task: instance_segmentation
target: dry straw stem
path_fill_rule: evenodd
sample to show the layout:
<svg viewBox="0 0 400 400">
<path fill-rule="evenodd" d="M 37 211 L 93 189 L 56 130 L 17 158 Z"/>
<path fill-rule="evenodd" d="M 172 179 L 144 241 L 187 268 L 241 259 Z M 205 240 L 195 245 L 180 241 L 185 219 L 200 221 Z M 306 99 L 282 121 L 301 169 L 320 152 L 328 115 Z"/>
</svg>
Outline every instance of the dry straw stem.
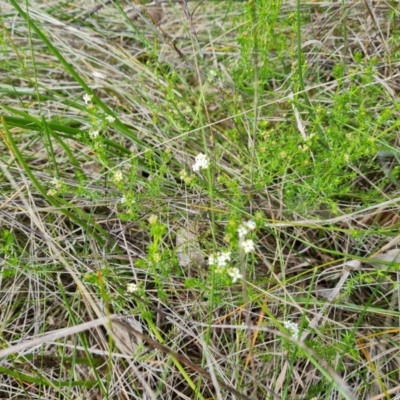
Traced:
<svg viewBox="0 0 400 400">
<path fill-rule="evenodd" d="M 43 126 L 36 126 L 37 132 L 16 126 L 12 133 L 39 182 L 48 182 L 54 175 L 53 164 L 71 189 L 71 207 L 89 212 L 119 245 L 107 252 L 45 201 L 19 168 L 9 167 L 14 157 L 2 161 L 7 179 L 2 183 L 6 199 L 0 207 L 1 223 L 24 238 L 19 242 L 24 249 L 14 277 L 4 279 L 3 316 L 10 337 L 5 344 L 16 343 L 15 334 L 42 340 L 24 343 L 32 346 L 91 327 L 88 350 L 110 363 L 110 392 L 127 391 L 126 399 L 136 390 L 147 397 L 172 398 L 193 396 L 188 380 L 178 387 L 183 375 L 171 362 L 172 358 L 204 378 L 197 389 L 208 397 L 231 398 L 236 391 L 257 394 L 251 398 L 289 396 L 296 398 L 314 389 L 324 378 L 322 367 L 350 399 L 352 395 L 345 380 L 361 398 L 384 397 L 370 378 L 374 363 L 386 380 L 386 394 L 394 393 L 398 338 L 392 335 L 385 350 L 371 342 L 371 362 L 353 355 L 339 360 L 328 350 L 346 348 L 343 339 L 350 331 L 357 338 L 396 324 L 397 304 L 383 301 L 398 294 L 386 282 L 372 307 L 362 308 L 376 286 L 356 281 L 365 277 L 374 280 L 377 273 L 394 280 L 399 238 L 389 223 L 378 225 L 370 223 L 387 212 L 398 213 L 399 193 L 381 189 L 377 201 L 340 207 L 341 216 L 323 215 L 316 209 L 305 215 L 291 213 L 284 201 L 286 185 L 293 178 L 289 170 L 283 180 L 277 175 L 271 184 L 260 190 L 249 185 L 248 171 L 242 164 L 249 149 L 236 144 L 227 133 L 242 134 L 243 144 L 262 121 L 278 133 L 280 124 L 297 127 L 297 137 L 307 140 L 312 131 L 312 119 L 301 104 L 289 100 L 308 95 L 315 106 L 321 103 L 329 109 L 338 90 L 359 76 L 351 56 L 361 50 L 367 64 L 374 56 L 379 59 L 372 81 L 363 86 L 382 90 L 379 99 L 395 101 L 399 88 L 396 60 L 390 60 L 392 23 L 387 13 L 389 2 L 300 2 L 302 15 L 309 22 L 302 26 L 303 41 L 300 48 L 308 64 L 304 91 L 296 91 L 292 54 L 293 27 L 278 23 L 280 32 L 290 46 L 279 55 L 287 71 L 271 71 L 274 77 L 255 107 L 246 95 L 253 85 L 248 68 L 239 86 L 237 78 L 243 55 L 235 36 L 249 22 L 241 19 L 245 2 L 197 2 L 183 9 L 179 2 L 162 2 L 162 16 L 152 14 L 152 5 L 138 6 L 130 21 L 115 2 L 107 2 L 84 20 L 72 17 L 89 5 L 77 2 L 60 17 L 61 6 L 50 9 L 51 1 L 30 3 L 31 21 L 39 26 L 67 61 L 122 124 L 115 123 L 102 132 L 108 146 L 115 141 L 129 153 L 108 153 L 110 168 L 121 168 L 126 176 L 133 172 L 128 167 L 138 161 L 134 182 L 125 183 L 136 197 L 157 181 L 141 175 L 142 163 L 149 154 L 159 154 L 168 148 L 173 160 L 168 162 L 162 193 L 140 198 L 140 209 L 129 224 L 119 216 L 121 192 L 106 185 L 109 171 L 100 161 L 92 143 L 59 136 L 92 182 L 82 189 L 98 194 L 101 198 L 82 198 L 78 193 L 81 183 L 71 171 L 71 163 L 59 142 L 51 143 L 56 162 L 52 164 L 48 149 L 52 140 L 42 141 Z M 10 1 L 1 2 L 3 19 L 12 40 L 9 62 L 16 76 L 1 74 L 1 89 L 8 90 L 6 117 L 14 110 L 34 116 L 40 111 L 48 121 L 69 118 L 82 136 L 89 128 L 92 115 L 81 99 L 85 91 L 10 7 Z M 241 326 L 242 295 L 235 285 L 224 287 L 219 301 L 210 307 L 207 287 L 190 287 L 199 274 L 192 261 L 202 264 L 211 247 L 222 244 L 228 217 L 244 214 L 250 198 L 254 212 L 271 216 L 260 229 L 254 264 L 245 266 L 248 280 L 261 295 L 277 321 L 304 319 L 304 334 L 298 342 L 271 329 L 274 320 L 257 311 L 257 299 L 251 294 L 248 311 L 257 326 Z M 74 253 L 112 271 L 105 286 L 112 301 L 124 289 L 127 277 L 141 284 L 147 300 L 142 306 L 153 313 L 155 329 L 151 332 L 146 322 L 134 329 L 113 315 L 110 320 L 102 316 L 96 292 L 81 275 L 94 273 Z M 215 173 L 235 184 L 245 200 L 239 205 L 225 185 L 212 206 L 205 190 L 174 184 L 179 167 L 189 168 L 194 155 L 203 150 L 199 138 L 204 131 L 215 135 Z M 167 276 L 139 265 L 146 259 L 149 236 L 141 224 L 155 208 L 169 232 L 162 240 L 168 253 L 175 250 L 180 270 Z M 58 273 L 79 288 L 67 293 L 68 299 L 83 298 L 78 311 L 73 307 L 72 315 L 89 322 L 36 337 L 47 327 L 47 315 L 61 324 L 68 315 L 56 285 L 48 286 L 44 278 Z M 304 359 L 288 360 L 282 344 L 290 341 L 316 361 L 317 366 Z M 195 218 L 208 226 L 211 211 L 219 217 L 214 230 L 216 243 L 209 243 L 209 233 L 192 228 Z M 58 341 L 44 350 L 77 352 L 83 348 Z M 56 260 L 57 273 L 37 271 L 36 262 L 47 263 Z M 21 301 L 44 313 L 45 317 L 34 321 L 29 307 L 12 308 Z M 136 312 L 137 297 L 124 296 L 127 312 Z M 273 48 L 263 56 L 271 69 L 277 58 L 277 49 Z M 331 70 L 342 61 L 346 68 L 344 76 L 336 80 Z M 264 333 L 254 337 L 251 350 L 240 330 Z M 379 190 L 381 183 L 354 165 L 358 177 L 366 177 Z M 294 14 L 293 2 L 283 2 L 282 18 Z M 320 359 L 304 345 L 305 338 L 319 346 Z M 333 366 L 344 369 L 342 380 L 323 362 L 325 356 Z M 101 324 L 116 341 L 117 349 L 108 343 Z M 364 312 L 369 316 L 354 330 L 354 320 Z M 39 385 L 24 386 L 25 393 L 37 395 Z M 355 298 L 339 296 L 354 285 Z M 221 73 L 218 82 L 210 79 L 210 68 Z M 133 336 L 140 336 L 146 346 L 133 346 Z M 243 359 L 251 357 L 254 369 L 249 372 Z M 76 397 L 93 398 L 92 391 L 76 393 Z M 15 66 L 22 53 L 24 70 Z M 127 362 L 119 366 L 117 350 Z M 365 236 L 356 240 L 350 236 L 355 231 Z M 348 30 L 345 44 L 341 38 L 344 27 Z M 158 178 L 155 164 L 151 169 L 152 178 Z M 240 105 L 229 102 L 240 94 Z M 154 341 L 155 331 L 166 339 Z M 41 348 L 25 347 L 35 355 Z M 189 105 L 188 116 L 179 115 Z M 215 324 L 224 318 L 231 323 Z M 210 372 L 197 367 L 206 364 Z M 64 397 L 61 390 L 52 397 Z M 339 396 L 335 385 L 332 396 Z M 31 323 L 36 332 L 28 331 Z"/>
<path fill-rule="evenodd" d="M 209 372 L 199 367 L 188 359 L 172 351 L 165 346 L 140 333 L 128 324 L 123 322 L 120 316 L 116 315 L 111 315 L 108 317 L 104 317 L 91 321 L 67 328 L 60 329 L 31 340 L 26 340 L 16 345 L 12 345 L 6 349 L 0 350 L 0 358 L 6 357 L 14 353 L 24 352 L 26 355 L 26 349 L 34 350 L 36 346 L 55 341 L 58 339 L 72 335 L 99 326 L 103 326 L 115 332 L 114 325 L 118 327 L 116 331 L 122 330 L 130 333 L 144 341 L 151 346 L 160 350 L 164 353 L 169 355 L 211 381 L 213 380 Z M 248 398 L 221 380 L 217 380 L 219 385 L 241 399 L 247 400 Z M 129 354 L 131 352 L 126 345 L 126 343 L 122 343 L 117 340 L 117 345 Z"/>
<path fill-rule="evenodd" d="M 38 345 L 39 346 L 47 343 L 54 342 L 60 338 L 64 338 L 87 330 L 93 328 L 100 326 L 109 327 L 111 322 L 121 318 L 121 317 L 116 315 L 112 315 L 109 317 L 103 317 L 84 323 L 74 326 L 53 331 L 39 336 L 33 339 L 25 340 L 16 345 L 12 345 L 5 349 L 0 350 L 0 358 L 3 358 L 15 353 L 21 353 L 28 354 L 27 350 L 36 351 Z"/>
</svg>

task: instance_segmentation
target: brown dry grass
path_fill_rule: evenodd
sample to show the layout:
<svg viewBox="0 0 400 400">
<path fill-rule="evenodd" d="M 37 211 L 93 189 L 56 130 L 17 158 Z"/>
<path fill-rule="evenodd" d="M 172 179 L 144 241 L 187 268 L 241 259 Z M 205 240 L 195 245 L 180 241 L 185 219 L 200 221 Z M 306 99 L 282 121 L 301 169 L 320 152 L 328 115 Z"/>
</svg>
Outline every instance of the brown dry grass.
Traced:
<svg viewBox="0 0 400 400">
<path fill-rule="evenodd" d="M 242 2 L 202 2 L 191 19 L 180 4 L 163 4 L 163 18 L 153 22 L 146 10 L 130 22 L 116 4 L 110 3 L 90 15 L 97 2 L 32 2 L 28 13 L 79 76 L 116 115 L 125 128 L 116 125 L 106 131 L 105 153 L 80 136 L 92 126 L 91 114 L 81 99 L 85 91 L 23 20 L 9 1 L 0 1 L 4 61 L 0 83 L 4 95 L 3 114 L 15 117 L 18 111 L 71 128 L 49 138 L 45 129 L 32 128 L 10 119 L 3 121 L 0 146 L 3 202 L 0 207 L 1 251 L 1 344 L 5 349 L 23 342 L 27 346 L 0 360 L 1 397 L 10 398 L 209 399 L 277 399 L 346 398 L 373 399 L 393 398 L 400 391 L 398 285 L 398 187 L 391 183 L 383 187 L 378 153 L 370 157 L 365 171 L 362 162 L 348 166 L 357 172 L 351 187 L 376 190 L 375 202 L 340 198 L 338 215 L 322 207 L 303 213 L 286 206 L 281 181 L 257 188 L 249 176 L 255 172 L 243 165 L 243 154 L 251 154 L 252 122 L 265 120 L 277 129 L 289 118 L 308 129 L 313 118 L 303 110 L 296 119 L 289 103 L 290 55 L 297 48 L 292 28 L 282 25 L 279 31 L 288 41 L 283 55 L 272 46 L 269 55 L 258 55 L 260 75 L 265 62 L 275 66 L 282 59 L 282 70 L 265 84 L 268 88 L 253 101 L 250 81 L 238 87 L 232 71 L 239 67 L 242 49 L 237 39 L 242 24 L 249 23 Z M 377 58 L 373 83 L 359 82 L 382 90 L 375 109 L 367 110 L 378 118 L 387 104 L 397 105 L 399 68 L 397 41 L 398 2 L 329 2 L 302 2 L 302 51 L 307 63 L 304 88 L 297 88 L 316 108 L 320 102 L 327 107 L 339 84 L 345 87 L 354 79 L 354 53 L 359 50 L 365 62 Z M 192 282 L 205 280 L 209 273 L 203 264 L 187 268 L 167 260 L 159 271 L 146 267 L 152 238 L 147 218 L 156 213 L 168 229 L 159 246 L 176 252 L 176 237 L 186 228 L 195 229 L 194 246 L 203 258 L 223 242 L 230 221 L 258 213 L 263 214 L 257 232 L 257 252 L 247 274 L 246 295 L 237 284 L 213 289 Z M 234 200 L 227 184 L 211 201 L 206 189 L 176 183 L 180 170 L 191 166 L 194 155 L 203 150 L 203 134 L 209 147 L 219 152 L 218 167 L 222 176 L 235 183 L 246 200 Z M 68 203 L 61 207 L 38 190 L 6 137 L 8 128 L 35 178 L 46 188 L 59 172 L 67 188 L 62 195 Z M 130 177 L 131 190 L 141 200 L 134 210 L 135 218 L 124 218 L 120 209 L 121 188 L 109 182 L 118 168 Z M 105 323 L 80 331 L 80 324 L 115 314 L 127 316 L 122 322 Z M 281 324 L 286 320 L 296 321 L 302 328 L 298 340 L 285 334 Z M 142 289 L 138 294 L 126 294 L 126 283 L 136 281 Z M 296 13 L 293 2 L 282 4 L 281 17 Z M 394 128 L 384 138 L 395 148 L 399 142 Z M 167 168 L 158 173 L 164 154 L 174 154 Z M 334 69 L 339 63 L 346 70 L 338 80 Z M 43 336 L 41 345 L 29 341 Z M 196 3 L 188 2 L 189 11 L 196 9 Z M 89 227 L 80 224 L 89 215 Z M 192 110 L 187 116 L 182 110 L 187 106 Z M 287 179 L 305 179 L 292 175 Z M 233 138 L 230 131 L 240 132 Z"/>
</svg>

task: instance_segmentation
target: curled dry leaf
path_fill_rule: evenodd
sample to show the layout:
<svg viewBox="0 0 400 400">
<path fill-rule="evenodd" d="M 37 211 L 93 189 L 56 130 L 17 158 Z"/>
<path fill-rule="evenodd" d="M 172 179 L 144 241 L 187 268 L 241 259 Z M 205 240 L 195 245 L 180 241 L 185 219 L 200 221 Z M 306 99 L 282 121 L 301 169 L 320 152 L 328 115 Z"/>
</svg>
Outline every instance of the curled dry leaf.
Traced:
<svg viewBox="0 0 400 400">
<path fill-rule="evenodd" d="M 124 351 L 128 354 L 132 354 L 136 350 L 138 346 L 142 342 L 139 338 L 135 337 L 125 328 L 123 324 L 119 324 L 117 322 L 112 324 L 112 333 L 115 335 L 114 340 L 117 339 L 117 344 L 120 348 L 120 350 Z M 123 319 L 123 322 L 131 326 L 138 332 L 143 333 L 143 329 L 141 323 L 137 320 L 131 317 Z"/>
<path fill-rule="evenodd" d="M 203 267 L 207 264 L 205 258 L 200 248 L 198 238 L 198 223 L 188 223 L 187 225 L 178 229 L 176 233 L 176 251 L 179 264 L 183 269 L 187 269 L 189 276 L 193 275 L 194 269 L 198 269 L 199 267 Z"/>
<path fill-rule="evenodd" d="M 102 165 L 96 161 L 87 161 L 81 165 L 82 170 L 84 171 L 85 175 L 92 179 L 97 180 L 100 176 L 102 169 Z"/>
<path fill-rule="evenodd" d="M 321 297 L 327 299 L 331 299 L 334 293 L 335 289 L 333 288 L 327 288 L 323 286 L 319 285 L 316 285 L 315 290 L 315 294 L 319 297 Z"/>
<path fill-rule="evenodd" d="M 396 263 L 400 264 L 400 249 L 393 249 L 384 253 L 378 254 L 372 257 L 366 261 L 366 262 L 371 264 L 377 267 L 384 268 L 388 266 L 388 264 L 384 264 L 387 263 Z M 379 261 L 381 261 L 386 262 L 384 263 L 379 263 Z"/>
<path fill-rule="evenodd" d="M 393 249 L 383 253 L 378 254 L 362 262 L 370 264 L 376 267 L 385 268 L 389 265 L 386 263 L 396 263 L 400 264 L 400 249 Z M 332 300 L 332 296 L 334 295 L 336 288 L 326 288 L 316 285 L 316 295 Z M 360 270 L 362 267 L 362 263 L 357 260 L 350 260 L 342 264 L 346 272 Z M 380 263 L 379 261 L 383 261 L 385 263 Z M 336 274 L 334 277 L 337 278 Z M 332 279 L 332 276 L 329 278 Z"/>
</svg>

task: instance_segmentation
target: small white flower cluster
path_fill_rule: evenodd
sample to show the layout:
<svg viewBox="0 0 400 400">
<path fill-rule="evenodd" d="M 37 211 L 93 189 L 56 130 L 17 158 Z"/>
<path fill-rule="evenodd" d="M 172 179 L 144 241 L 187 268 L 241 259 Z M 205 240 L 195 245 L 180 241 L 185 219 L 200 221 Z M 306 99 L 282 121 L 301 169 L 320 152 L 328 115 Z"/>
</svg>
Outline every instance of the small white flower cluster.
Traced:
<svg viewBox="0 0 400 400">
<path fill-rule="evenodd" d="M 209 265 L 215 267 L 215 273 L 221 273 L 225 272 L 232 278 L 232 282 L 235 283 L 237 280 L 242 279 L 242 275 L 240 274 L 239 269 L 235 267 L 231 267 L 227 268 L 227 266 L 231 259 L 231 251 L 226 251 L 224 252 L 220 252 L 216 255 L 211 255 L 208 261 Z"/>
<path fill-rule="evenodd" d="M 126 286 L 126 291 L 129 293 L 134 293 L 138 291 L 139 290 L 139 286 L 134 283 L 128 283 Z"/>
<path fill-rule="evenodd" d="M 128 196 L 124 195 L 122 196 L 120 200 L 120 203 L 122 204 L 129 205 L 127 206 L 134 204 L 136 202 L 134 198 L 131 194 L 126 195 Z"/>
<path fill-rule="evenodd" d="M 239 236 L 239 238 L 243 238 L 246 235 L 251 231 L 256 229 L 256 223 L 252 220 L 248 220 L 250 221 L 243 222 L 239 227 L 237 231 Z"/>
<path fill-rule="evenodd" d="M 220 252 L 216 255 L 210 255 L 208 263 L 211 267 L 213 265 L 217 267 L 216 273 L 217 272 L 222 272 L 222 270 L 226 268 L 228 261 L 229 263 L 231 258 L 231 254 L 230 250 L 225 252 Z"/>
<path fill-rule="evenodd" d="M 53 187 L 48 190 L 47 195 L 52 196 L 56 196 L 58 192 L 62 189 L 64 184 L 63 180 L 56 178 L 58 177 L 53 177 L 50 181 L 50 183 Z"/>
<path fill-rule="evenodd" d="M 255 250 L 255 248 L 254 241 L 250 239 L 246 240 L 244 240 L 240 242 L 240 247 L 243 249 L 246 254 L 251 252 Z"/>
<path fill-rule="evenodd" d="M 123 178 L 123 175 L 121 170 L 116 170 L 113 176 L 113 179 L 114 183 L 118 183 L 122 182 Z"/>
<path fill-rule="evenodd" d="M 192 167 L 193 171 L 196 172 L 200 171 L 202 169 L 206 169 L 209 167 L 210 163 L 209 159 L 206 154 L 200 153 L 195 157 L 195 162 Z"/>
<path fill-rule="evenodd" d="M 180 179 L 184 181 L 185 183 L 185 184 L 189 185 L 193 180 L 194 176 L 193 174 L 189 175 L 188 174 L 185 170 L 181 170 L 180 173 Z"/>
<path fill-rule="evenodd" d="M 228 267 L 228 264 L 231 260 L 231 251 L 223 251 L 216 254 L 210 255 L 208 262 L 210 266 L 215 266 L 214 271 L 217 273 L 221 273 L 226 272 L 232 279 L 233 284 L 238 280 L 243 279 L 243 275 L 240 272 L 238 268 L 234 267 Z M 249 239 L 245 239 L 245 235 L 256 228 L 256 223 L 252 220 L 248 220 L 250 221 L 243 222 L 239 227 L 237 231 L 239 236 L 239 245 L 243 250 L 246 254 L 251 252 L 255 250 L 255 246 L 253 240 Z"/>
<path fill-rule="evenodd" d="M 62 180 L 57 178 L 58 177 L 53 177 L 50 182 L 54 187 L 56 190 L 60 190 L 61 189 L 63 185 L 63 181 Z"/>
<path fill-rule="evenodd" d="M 237 230 L 239 237 L 239 245 L 243 250 L 246 254 L 251 252 L 255 250 L 255 245 L 253 240 L 249 239 L 245 240 L 245 236 L 251 231 L 255 230 L 256 228 L 256 224 L 253 220 L 249 220 L 247 221 L 242 223 Z"/>
<path fill-rule="evenodd" d="M 240 274 L 240 272 L 238 268 L 234 267 L 227 269 L 227 272 L 230 277 L 232 277 L 232 283 L 234 283 L 238 280 L 243 278 L 242 274 Z"/>
<path fill-rule="evenodd" d="M 293 337 L 297 339 L 299 335 L 299 328 L 298 324 L 291 321 L 284 321 L 283 325 L 287 330 L 291 331 Z"/>
<path fill-rule="evenodd" d="M 111 115 L 106 115 L 104 118 L 106 122 L 105 123 L 102 117 L 105 115 L 101 113 L 100 118 L 93 118 L 92 123 L 92 129 L 89 133 L 90 138 L 94 140 L 99 137 L 101 130 L 107 127 L 108 124 L 112 124 L 115 120 L 115 118 Z M 92 109 L 95 107 L 92 103 L 92 98 L 93 96 L 86 93 L 83 97 L 83 100 L 88 109 Z"/>
<path fill-rule="evenodd" d="M 57 191 L 56 189 L 52 188 L 51 188 L 47 191 L 47 195 L 50 196 L 56 196 L 58 192 Z"/>
<path fill-rule="evenodd" d="M 84 97 L 83 95 L 83 99 L 86 105 L 88 105 L 91 101 L 92 97 L 93 96 L 88 94 L 88 93 L 85 93 Z"/>
<path fill-rule="evenodd" d="M 95 131 L 91 131 L 90 130 L 89 135 L 92 139 L 96 139 L 99 135 L 100 131 L 98 130 L 93 130 Z"/>
<path fill-rule="evenodd" d="M 133 293 L 137 291 L 138 291 L 139 288 L 137 284 L 133 283 L 129 283 L 127 286 L 127 292 L 129 293 Z"/>
</svg>

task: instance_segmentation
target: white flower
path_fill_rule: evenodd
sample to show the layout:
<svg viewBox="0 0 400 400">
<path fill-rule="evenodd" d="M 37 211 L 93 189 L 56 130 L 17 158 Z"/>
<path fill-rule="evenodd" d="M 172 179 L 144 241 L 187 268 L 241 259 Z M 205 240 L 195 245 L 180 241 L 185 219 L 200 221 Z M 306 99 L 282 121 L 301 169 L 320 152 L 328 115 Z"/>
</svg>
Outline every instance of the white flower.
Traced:
<svg viewBox="0 0 400 400">
<path fill-rule="evenodd" d="M 57 190 L 52 188 L 48 190 L 47 195 L 50 196 L 55 196 L 57 194 Z"/>
<path fill-rule="evenodd" d="M 61 189 L 63 184 L 63 181 L 57 178 L 58 177 L 53 177 L 50 182 L 54 187 L 57 190 Z"/>
<path fill-rule="evenodd" d="M 292 337 L 297 338 L 298 338 L 299 332 L 299 328 L 298 324 L 291 321 L 284 321 L 284 323 L 283 324 L 286 329 L 292 332 Z"/>
<path fill-rule="evenodd" d="M 181 170 L 180 173 L 180 179 L 184 181 L 186 185 L 187 184 L 190 184 L 192 180 L 192 177 L 194 176 L 189 176 L 187 172 L 185 170 Z"/>
<path fill-rule="evenodd" d="M 248 233 L 256 228 L 256 224 L 253 220 L 249 220 L 247 221 L 242 223 L 237 230 L 239 238 L 244 238 Z"/>
<path fill-rule="evenodd" d="M 248 221 L 243 223 L 243 226 L 247 228 L 250 232 L 251 231 L 255 229 L 256 229 L 256 223 L 252 220 L 248 220 Z"/>
<path fill-rule="evenodd" d="M 246 240 L 245 240 L 241 242 L 240 241 L 240 245 L 243 249 L 246 254 L 251 252 L 255 250 L 255 248 L 254 241 L 250 239 Z"/>
<path fill-rule="evenodd" d="M 116 170 L 114 174 L 113 179 L 115 183 L 121 182 L 123 179 L 123 175 L 121 170 Z"/>
<path fill-rule="evenodd" d="M 188 176 L 186 171 L 185 170 L 181 170 L 180 173 L 180 178 L 181 180 L 185 180 L 187 177 Z"/>
<path fill-rule="evenodd" d="M 211 266 L 216 264 L 216 258 L 214 254 L 211 254 L 209 257 L 208 264 Z"/>
<path fill-rule="evenodd" d="M 156 224 L 158 220 L 158 216 L 154 214 L 152 214 L 148 219 L 148 221 L 150 225 L 154 225 Z"/>
<path fill-rule="evenodd" d="M 187 107 L 182 110 L 182 113 L 187 115 L 191 113 L 192 110 L 191 109 L 188 105 Z"/>
<path fill-rule="evenodd" d="M 127 291 L 128 293 L 132 293 L 136 292 L 139 288 L 137 284 L 133 283 L 129 283 L 127 286 Z"/>
<path fill-rule="evenodd" d="M 99 135 L 99 130 L 97 130 L 89 132 L 89 136 L 93 139 L 97 138 Z"/>
<path fill-rule="evenodd" d="M 232 283 L 235 283 L 238 279 L 242 279 L 243 277 L 240 273 L 238 268 L 234 267 L 235 268 L 229 268 L 227 271 L 228 275 L 232 277 Z"/>
<path fill-rule="evenodd" d="M 228 252 L 223 252 L 219 253 L 218 257 L 217 258 L 217 265 L 220 267 L 225 267 L 230 260 L 230 256 L 231 252 L 227 251 Z"/>
<path fill-rule="evenodd" d="M 210 163 L 208 158 L 205 154 L 201 153 L 199 153 L 195 158 L 195 162 L 192 167 L 193 171 L 198 172 L 199 170 L 208 168 Z"/>
<path fill-rule="evenodd" d="M 209 256 L 209 258 L 208 262 L 210 266 L 216 265 L 219 269 L 223 269 L 231 259 L 231 253 L 230 251 L 226 251 L 224 252 L 220 252 L 216 255 L 218 256 L 213 255 L 213 254 Z"/>
<path fill-rule="evenodd" d="M 112 115 L 107 115 L 105 118 L 107 122 L 112 123 L 116 120 L 115 119 Z"/>
<path fill-rule="evenodd" d="M 309 148 L 309 146 L 305 144 L 302 144 L 298 146 L 299 150 L 303 151 L 307 151 Z"/>
<path fill-rule="evenodd" d="M 128 206 L 132 205 L 136 202 L 132 195 L 128 194 L 128 196 L 123 195 L 120 199 L 120 203 Z"/>
<path fill-rule="evenodd" d="M 88 105 L 91 100 L 92 96 L 86 93 L 85 94 L 83 97 L 83 99 L 86 105 Z"/>
<path fill-rule="evenodd" d="M 243 238 L 249 231 L 247 227 L 243 225 L 240 225 L 238 229 L 237 230 L 239 237 L 239 238 Z"/>
</svg>

